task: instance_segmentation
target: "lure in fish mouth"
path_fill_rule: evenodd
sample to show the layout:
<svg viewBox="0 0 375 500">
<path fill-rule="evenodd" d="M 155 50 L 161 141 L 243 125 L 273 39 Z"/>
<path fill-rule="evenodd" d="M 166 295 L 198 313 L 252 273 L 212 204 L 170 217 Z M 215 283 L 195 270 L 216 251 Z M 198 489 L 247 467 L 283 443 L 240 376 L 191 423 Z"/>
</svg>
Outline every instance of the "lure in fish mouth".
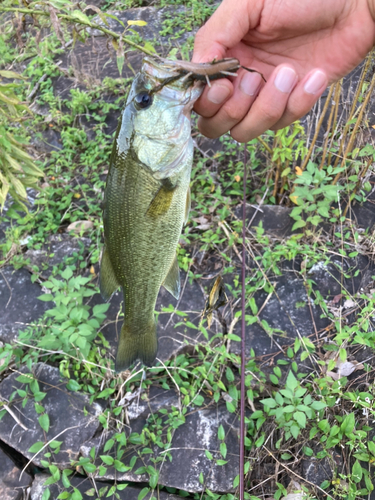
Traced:
<svg viewBox="0 0 375 500">
<path fill-rule="evenodd" d="M 176 253 L 177 244 L 190 209 L 190 177 L 193 158 L 190 117 L 191 109 L 203 90 L 203 83 L 176 79 L 167 84 L 167 79 L 176 74 L 165 62 L 145 58 L 140 72 L 134 80 L 116 134 L 111 156 L 105 191 L 103 216 L 105 241 L 100 264 L 100 291 L 106 301 L 121 286 L 124 296 L 124 322 L 121 330 L 116 358 L 116 371 L 123 371 L 138 359 L 148 366 L 153 363 L 157 354 L 157 338 L 154 311 L 159 290 L 162 285 L 177 299 L 180 293 L 180 279 Z"/>
</svg>

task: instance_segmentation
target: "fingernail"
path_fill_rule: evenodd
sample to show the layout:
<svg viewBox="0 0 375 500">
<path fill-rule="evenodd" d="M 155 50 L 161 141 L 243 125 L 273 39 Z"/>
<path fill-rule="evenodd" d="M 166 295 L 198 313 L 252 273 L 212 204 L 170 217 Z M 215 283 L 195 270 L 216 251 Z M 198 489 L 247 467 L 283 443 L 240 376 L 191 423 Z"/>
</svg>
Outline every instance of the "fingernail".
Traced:
<svg viewBox="0 0 375 500">
<path fill-rule="evenodd" d="M 207 95 L 207 99 L 211 102 L 215 104 L 220 104 L 222 103 L 226 100 L 230 93 L 230 89 L 228 87 L 218 84 L 213 84 L 211 88 L 208 91 Z"/>
<path fill-rule="evenodd" d="M 327 84 L 327 78 L 324 72 L 318 70 L 313 73 L 309 78 L 305 84 L 304 87 L 305 92 L 310 94 L 314 94 L 321 90 L 324 85 L 324 88 Z"/>
<path fill-rule="evenodd" d="M 240 83 L 240 89 L 247 95 L 252 96 L 256 94 L 260 86 L 262 79 L 259 73 L 245 73 Z"/>
<path fill-rule="evenodd" d="M 288 93 L 292 90 L 297 79 L 297 75 L 293 69 L 288 67 L 282 67 L 277 74 L 274 83 L 275 87 L 279 90 L 284 93 Z"/>
</svg>

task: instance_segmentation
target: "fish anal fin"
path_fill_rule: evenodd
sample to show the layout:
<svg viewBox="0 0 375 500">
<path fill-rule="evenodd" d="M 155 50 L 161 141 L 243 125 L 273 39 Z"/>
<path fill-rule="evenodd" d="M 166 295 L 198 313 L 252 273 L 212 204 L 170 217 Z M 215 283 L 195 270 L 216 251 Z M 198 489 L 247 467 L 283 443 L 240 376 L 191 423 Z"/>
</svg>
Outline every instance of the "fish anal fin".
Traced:
<svg viewBox="0 0 375 500">
<path fill-rule="evenodd" d="M 166 277 L 163 283 L 164 288 L 170 293 L 178 300 L 180 293 L 180 277 L 177 254 L 174 259 Z"/>
<path fill-rule="evenodd" d="M 172 186 L 168 180 L 166 179 L 155 195 L 149 206 L 146 214 L 152 217 L 157 217 L 162 215 L 166 213 L 169 209 L 171 205 L 175 188 L 177 186 Z"/>
<path fill-rule="evenodd" d="M 113 293 L 118 289 L 120 285 L 114 273 L 113 269 L 106 246 L 104 246 L 103 251 L 101 258 L 100 265 L 99 282 L 100 292 L 104 300 L 109 300 Z"/>
<path fill-rule="evenodd" d="M 189 186 L 187 193 L 185 209 L 185 213 L 184 224 L 185 226 L 187 224 L 191 207 L 191 193 L 190 188 Z"/>
</svg>

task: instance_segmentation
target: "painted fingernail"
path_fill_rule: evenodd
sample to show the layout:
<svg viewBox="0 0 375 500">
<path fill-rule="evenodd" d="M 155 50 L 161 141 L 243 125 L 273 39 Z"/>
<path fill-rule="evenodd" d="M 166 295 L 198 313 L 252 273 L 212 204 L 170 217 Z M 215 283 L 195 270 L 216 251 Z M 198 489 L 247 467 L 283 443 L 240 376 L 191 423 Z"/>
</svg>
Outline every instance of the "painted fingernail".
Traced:
<svg viewBox="0 0 375 500">
<path fill-rule="evenodd" d="M 259 73 L 245 73 L 240 83 L 240 89 L 247 95 L 252 96 L 256 94 L 260 86 L 262 79 Z"/>
<path fill-rule="evenodd" d="M 211 102 L 215 104 L 220 104 L 224 102 L 226 100 L 230 93 L 230 89 L 227 87 L 223 85 L 218 84 L 214 84 L 208 91 L 207 95 L 207 99 Z"/>
<path fill-rule="evenodd" d="M 323 86 L 327 86 L 327 78 L 324 72 L 317 70 L 311 75 L 305 84 L 304 87 L 305 92 L 310 94 L 314 94 L 321 90 Z"/>
<path fill-rule="evenodd" d="M 297 80 L 297 76 L 295 71 L 291 68 L 287 67 L 282 67 L 277 74 L 274 83 L 275 87 L 280 91 L 284 93 L 290 93 L 293 88 Z"/>
</svg>

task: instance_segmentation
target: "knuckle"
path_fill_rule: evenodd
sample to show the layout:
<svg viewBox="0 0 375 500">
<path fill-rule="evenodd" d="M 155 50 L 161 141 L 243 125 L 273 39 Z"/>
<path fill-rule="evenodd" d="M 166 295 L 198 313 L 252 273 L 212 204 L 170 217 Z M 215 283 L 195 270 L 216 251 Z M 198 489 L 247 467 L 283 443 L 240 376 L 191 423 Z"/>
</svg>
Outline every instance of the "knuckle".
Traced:
<svg viewBox="0 0 375 500">
<path fill-rule="evenodd" d="M 234 130 L 230 132 L 231 137 L 236 141 L 239 143 L 244 143 L 249 141 L 253 137 L 249 134 L 251 133 L 246 133 L 246 131 L 244 131 Z"/>
<path fill-rule="evenodd" d="M 230 121 L 232 125 L 237 123 L 242 120 L 244 116 L 244 112 L 241 108 L 234 106 L 228 106 L 222 111 L 224 111 L 226 115 L 228 120 Z"/>
<path fill-rule="evenodd" d="M 210 122 L 208 123 L 204 120 L 199 120 L 198 123 L 198 128 L 201 134 L 210 139 L 215 139 L 219 137 L 226 131 L 217 131 L 215 126 L 211 123 Z"/>
<path fill-rule="evenodd" d="M 259 116 L 261 116 L 264 123 L 272 124 L 272 125 L 278 121 L 281 117 L 283 113 L 281 112 L 283 111 L 276 107 L 263 107 L 263 108 L 259 110 Z"/>
</svg>

